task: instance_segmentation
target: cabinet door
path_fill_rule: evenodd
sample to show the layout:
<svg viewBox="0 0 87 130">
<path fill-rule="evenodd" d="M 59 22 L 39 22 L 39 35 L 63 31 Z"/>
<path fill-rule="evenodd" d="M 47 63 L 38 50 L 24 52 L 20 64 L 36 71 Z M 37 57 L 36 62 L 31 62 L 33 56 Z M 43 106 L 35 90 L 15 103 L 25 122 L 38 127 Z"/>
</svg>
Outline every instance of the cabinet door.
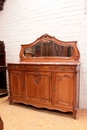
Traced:
<svg viewBox="0 0 87 130">
<path fill-rule="evenodd" d="M 35 103 L 38 105 L 38 103 L 40 103 L 39 105 L 41 105 L 41 103 L 44 104 L 42 103 L 50 104 L 51 102 L 51 98 L 50 100 L 51 94 L 51 88 L 50 90 L 51 86 L 51 73 L 49 72 L 26 72 L 25 75 L 26 91 L 26 97 L 28 101 L 29 99 L 32 104 Z"/>
<path fill-rule="evenodd" d="M 61 110 L 61 108 L 64 109 L 64 105 L 68 110 L 68 107 L 72 107 L 73 103 L 73 93 L 74 95 L 73 89 L 74 91 L 73 87 L 74 83 L 73 84 L 74 78 L 74 77 L 73 73 L 54 73 L 53 76 L 53 82 L 52 80 L 53 84 L 53 96 L 54 94 L 53 98 L 54 96 L 53 101 L 54 105 L 59 107 Z M 66 109 L 65 110 L 66 112 Z"/>
<path fill-rule="evenodd" d="M 9 79 L 10 91 L 10 95 L 16 97 L 22 97 L 22 87 L 23 82 L 22 78 L 23 80 L 22 76 L 22 72 L 20 71 L 10 71 L 9 74 Z"/>
</svg>

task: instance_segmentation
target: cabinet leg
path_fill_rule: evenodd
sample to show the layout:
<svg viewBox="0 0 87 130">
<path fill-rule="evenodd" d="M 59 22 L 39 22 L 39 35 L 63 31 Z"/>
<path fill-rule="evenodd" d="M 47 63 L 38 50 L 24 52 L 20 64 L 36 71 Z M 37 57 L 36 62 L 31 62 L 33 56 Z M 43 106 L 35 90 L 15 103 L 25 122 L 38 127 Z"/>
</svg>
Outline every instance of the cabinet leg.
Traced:
<svg viewBox="0 0 87 130">
<path fill-rule="evenodd" d="M 9 98 L 9 104 L 11 105 L 15 103 L 12 99 Z"/>
<path fill-rule="evenodd" d="M 73 118 L 76 119 L 77 110 L 75 109 L 73 113 Z"/>
<path fill-rule="evenodd" d="M 13 103 L 13 102 L 9 96 L 8 100 L 9 98 L 9 104 L 12 105 Z"/>
<path fill-rule="evenodd" d="M 12 105 L 12 101 L 13 100 L 9 99 L 9 104 Z"/>
</svg>

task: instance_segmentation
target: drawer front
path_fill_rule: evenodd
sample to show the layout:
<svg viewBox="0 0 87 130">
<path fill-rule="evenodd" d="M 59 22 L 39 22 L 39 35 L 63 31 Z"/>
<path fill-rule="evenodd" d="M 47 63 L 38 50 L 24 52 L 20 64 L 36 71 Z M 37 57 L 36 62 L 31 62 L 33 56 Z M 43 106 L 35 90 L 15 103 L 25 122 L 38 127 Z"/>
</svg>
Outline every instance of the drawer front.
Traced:
<svg viewBox="0 0 87 130">
<path fill-rule="evenodd" d="M 45 71 L 58 72 L 75 72 L 76 68 L 76 66 L 70 65 L 33 65 L 19 64 L 8 64 L 8 69 L 22 70 L 26 70 L 35 71 Z"/>
<path fill-rule="evenodd" d="M 22 67 L 27 70 L 40 71 L 50 71 L 55 72 L 53 71 L 57 72 L 55 71 L 60 72 L 74 72 L 76 70 L 76 66 L 73 66 L 69 65 L 71 66 L 61 65 L 56 65 L 58 66 L 52 65 L 26 65 Z"/>
<path fill-rule="evenodd" d="M 50 71 L 51 70 L 50 66 L 38 65 L 26 65 L 22 67 L 27 70 L 40 71 Z"/>
<path fill-rule="evenodd" d="M 76 70 L 76 66 L 73 66 L 69 65 L 71 66 L 62 65 L 60 66 L 56 66 L 55 69 L 56 70 L 59 72 L 74 72 Z"/>
<path fill-rule="evenodd" d="M 7 66 L 8 69 L 13 69 L 18 70 L 23 68 L 23 66 L 22 65 L 14 64 L 8 64 L 8 68 Z"/>
</svg>

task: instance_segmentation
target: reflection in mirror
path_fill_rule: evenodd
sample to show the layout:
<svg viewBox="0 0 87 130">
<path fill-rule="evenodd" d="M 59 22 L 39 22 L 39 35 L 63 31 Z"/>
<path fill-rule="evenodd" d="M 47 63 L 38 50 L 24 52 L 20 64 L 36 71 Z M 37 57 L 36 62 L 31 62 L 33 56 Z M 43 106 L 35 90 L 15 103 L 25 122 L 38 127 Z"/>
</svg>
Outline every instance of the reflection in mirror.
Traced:
<svg viewBox="0 0 87 130">
<path fill-rule="evenodd" d="M 61 57 L 71 57 L 72 56 L 74 51 L 72 46 L 67 45 L 69 46 L 59 45 L 57 44 L 52 41 L 47 41 L 49 42 L 40 42 L 33 46 L 29 48 L 25 48 L 24 53 L 25 57 L 40 57 L 49 56 L 47 57 L 52 56 L 58 57 L 56 56 Z"/>
</svg>

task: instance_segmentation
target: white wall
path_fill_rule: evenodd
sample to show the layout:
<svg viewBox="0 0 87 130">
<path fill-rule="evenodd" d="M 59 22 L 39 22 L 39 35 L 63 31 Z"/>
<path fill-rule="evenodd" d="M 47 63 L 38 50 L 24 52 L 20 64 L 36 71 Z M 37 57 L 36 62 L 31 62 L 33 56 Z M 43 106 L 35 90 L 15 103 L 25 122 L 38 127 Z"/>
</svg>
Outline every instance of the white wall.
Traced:
<svg viewBox="0 0 87 130">
<path fill-rule="evenodd" d="M 80 89 L 80 108 L 87 108 L 87 64 L 86 66 L 87 60 L 87 0 L 38 0 L 6 0 L 3 11 L 0 11 L 0 40 L 4 41 L 5 42 L 6 50 L 6 62 L 14 62 L 14 61 L 18 62 L 19 60 L 20 45 L 23 44 L 27 44 L 32 42 L 45 33 L 47 33 L 50 35 L 54 36 L 58 39 L 66 41 L 78 41 L 77 45 L 80 51 L 81 57 L 80 59 L 81 63 L 81 70 Z"/>
</svg>

